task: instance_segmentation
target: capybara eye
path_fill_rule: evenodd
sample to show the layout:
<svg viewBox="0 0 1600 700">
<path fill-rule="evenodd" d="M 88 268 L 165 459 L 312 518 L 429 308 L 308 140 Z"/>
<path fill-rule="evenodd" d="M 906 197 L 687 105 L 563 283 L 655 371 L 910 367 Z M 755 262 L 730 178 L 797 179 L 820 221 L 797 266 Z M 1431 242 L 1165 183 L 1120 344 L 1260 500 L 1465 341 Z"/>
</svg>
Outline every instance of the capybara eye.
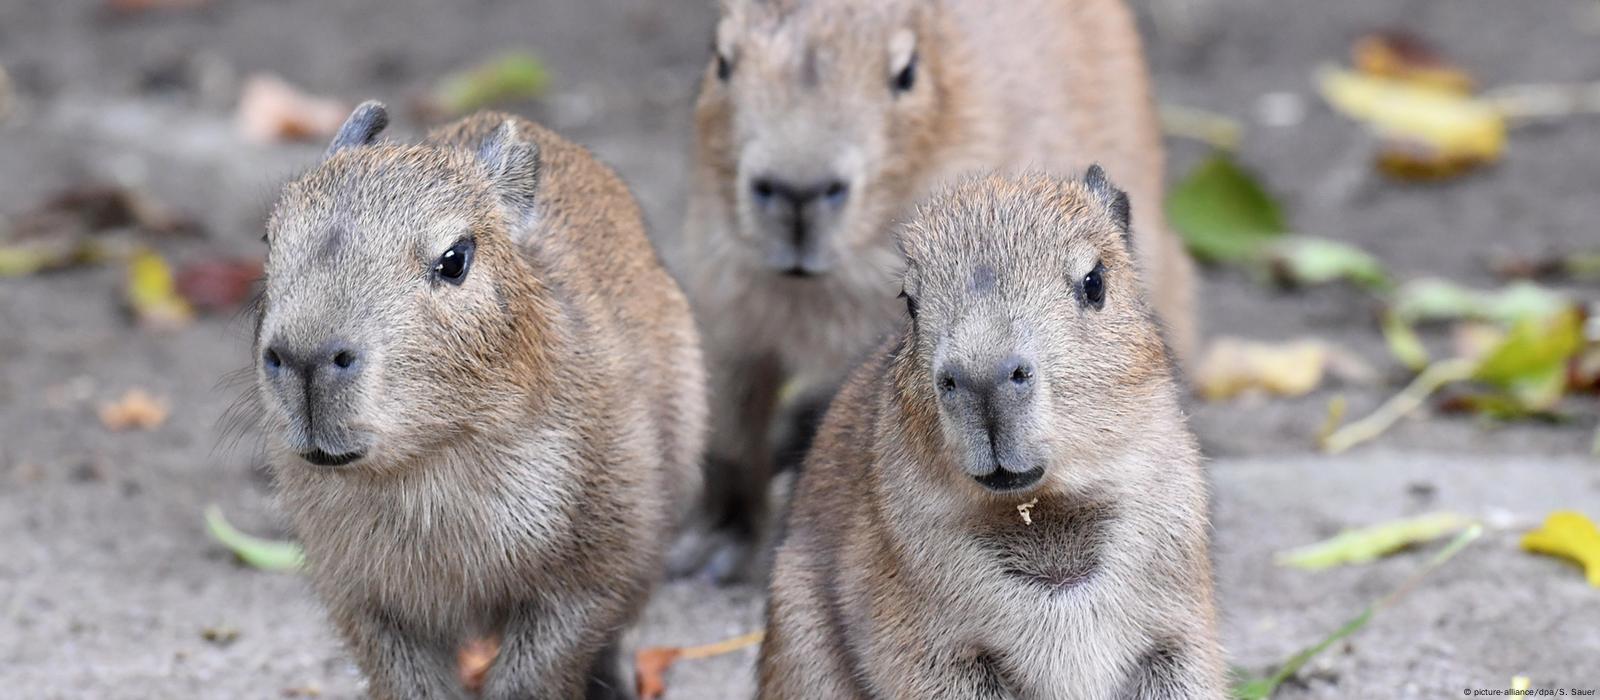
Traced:
<svg viewBox="0 0 1600 700">
<path fill-rule="evenodd" d="M 455 285 L 459 285 L 463 282 L 471 264 L 475 246 L 473 239 L 464 239 L 456 243 L 443 253 L 433 266 L 433 273 L 440 279 Z"/>
<path fill-rule="evenodd" d="M 1103 280 L 1104 268 L 1103 264 L 1097 263 L 1095 267 L 1084 276 L 1081 285 L 1084 302 L 1097 309 L 1103 306 L 1105 289 Z"/>
<path fill-rule="evenodd" d="M 730 78 L 732 68 L 731 61 L 719 51 L 714 51 L 714 55 L 716 75 L 719 80 L 726 81 Z"/>
<path fill-rule="evenodd" d="M 916 319 L 918 312 L 917 300 L 902 289 L 898 297 L 905 300 L 908 313 L 912 319 Z"/>
<path fill-rule="evenodd" d="M 894 91 L 898 93 L 903 93 L 908 91 L 914 86 L 916 78 L 917 56 L 914 52 L 906 65 L 894 77 L 892 84 Z"/>
</svg>

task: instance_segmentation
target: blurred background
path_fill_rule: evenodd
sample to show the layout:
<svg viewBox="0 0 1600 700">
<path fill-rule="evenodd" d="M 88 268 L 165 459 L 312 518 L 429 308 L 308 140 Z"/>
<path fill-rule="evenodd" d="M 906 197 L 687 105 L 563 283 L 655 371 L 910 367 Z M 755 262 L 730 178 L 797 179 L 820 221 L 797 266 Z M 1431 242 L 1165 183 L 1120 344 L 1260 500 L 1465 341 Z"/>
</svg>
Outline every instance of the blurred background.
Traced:
<svg viewBox="0 0 1600 700">
<path fill-rule="evenodd" d="M 1206 265 L 1200 301 L 1210 351 L 1191 372 L 1193 424 L 1208 455 L 1215 496 L 1215 557 L 1226 647 L 1252 691 L 1288 698 L 1461 697 L 1464 689 L 1508 688 L 1519 675 L 1534 688 L 1600 688 L 1600 496 L 1596 388 L 1600 378 L 1600 4 L 1590 0 L 1135 0 L 1169 135 L 1169 214 Z M 248 324 L 240 310 L 259 271 L 264 220 L 280 183 L 313 163 L 351 105 L 372 97 L 391 104 L 398 139 L 480 106 L 527 114 L 592 149 L 633 187 L 666 260 L 675 263 L 691 153 L 691 105 L 716 19 L 712 0 L 483 1 L 3 0 L 0 4 L 0 684 L 8 698 L 353 697 L 361 687 L 302 578 L 283 569 L 273 542 L 226 546 L 227 530 L 203 515 L 213 503 L 240 529 L 271 540 L 286 537 L 251 431 L 226 439 L 219 418 L 248 387 L 223 380 L 248 362 Z M 639 647 L 692 647 L 760 628 L 761 591 L 678 581 L 661 587 L 633 641 Z M 668 698 L 749 697 L 753 648 L 680 662 L 660 677 Z M 1369 609 L 1372 618 L 1343 639 L 1328 636 Z M 1294 654 L 1329 640 L 1301 666 Z"/>
</svg>

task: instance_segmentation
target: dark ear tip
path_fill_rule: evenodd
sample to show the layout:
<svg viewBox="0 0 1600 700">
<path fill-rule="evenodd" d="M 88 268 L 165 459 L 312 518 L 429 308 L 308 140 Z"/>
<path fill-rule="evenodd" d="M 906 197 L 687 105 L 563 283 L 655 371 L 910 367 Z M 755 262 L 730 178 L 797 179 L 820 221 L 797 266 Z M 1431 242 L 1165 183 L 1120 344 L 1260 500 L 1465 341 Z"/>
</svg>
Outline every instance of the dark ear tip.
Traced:
<svg viewBox="0 0 1600 700">
<path fill-rule="evenodd" d="M 327 151 L 328 155 L 350 147 L 370 144 L 388 124 L 389 119 L 386 106 L 382 102 L 375 100 L 367 100 L 358 105 L 350 114 L 335 136 Z"/>
<path fill-rule="evenodd" d="M 1102 184 L 1106 182 L 1107 178 L 1104 169 L 1097 163 L 1093 163 L 1088 167 L 1084 177 L 1085 181 L 1091 184 Z"/>
<path fill-rule="evenodd" d="M 356 106 L 352 112 L 352 117 L 361 116 L 363 120 L 372 124 L 376 129 L 381 129 L 387 126 L 388 120 L 387 106 L 382 102 L 377 100 L 366 100 Z"/>
</svg>

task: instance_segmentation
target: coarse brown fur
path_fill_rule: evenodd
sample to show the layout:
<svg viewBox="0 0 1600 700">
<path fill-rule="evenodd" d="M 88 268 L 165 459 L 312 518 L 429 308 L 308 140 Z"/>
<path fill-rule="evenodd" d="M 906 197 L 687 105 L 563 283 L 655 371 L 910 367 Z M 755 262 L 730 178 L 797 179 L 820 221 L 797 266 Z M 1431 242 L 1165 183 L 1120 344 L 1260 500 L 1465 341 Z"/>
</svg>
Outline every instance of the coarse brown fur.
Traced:
<svg viewBox="0 0 1600 700">
<path fill-rule="evenodd" d="M 774 569 L 760 669 L 760 696 L 769 700 L 825 698 L 1222 698 L 1223 686 L 1208 551 L 1207 497 L 1194 438 L 1186 427 L 1163 345 L 1147 309 L 1106 195 L 1084 182 L 1027 175 L 968 179 L 925 202 L 901 233 L 909 263 L 903 284 L 917 311 L 901 332 L 854 372 L 830 408 L 801 474 L 787 532 Z M 1033 487 L 1003 492 L 981 486 L 964 462 L 962 426 L 950 422 L 936 358 L 1001 356 L 1024 351 L 1035 363 L 1024 443 L 1045 474 Z M 1082 279 L 1100 262 L 1105 293 L 1099 307 L 1088 303 Z"/>
<path fill-rule="evenodd" d="M 1173 349 L 1183 358 L 1194 343 L 1191 262 L 1167 227 L 1162 211 L 1163 150 L 1137 27 L 1121 0 L 724 0 L 713 59 L 706 69 L 696 110 L 697 160 L 685 232 L 690 248 L 686 284 L 703 328 L 712 377 L 711 519 L 736 541 L 759 529 L 772 461 L 772 431 L 789 423 L 775 407 L 783 387 L 826 396 L 890 326 L 897 310 L 892 283 L 901 263 L 890 238 L 891 223 L 935 185 L 972 169 L 1031 168 L 1074 173 L 1097 161 L 1132 193 L 1135 255 Z M 799 253 L 785 250 L 793 221 L 773 216 L 751 183 L 767 175 L 849 185 L 839 202 L 812 207 L 812 242 Z M 674 555 L 676 569 L 694 569 L 717 544 L 703 542 Z M 914 80 L 906 91 L 891 85 L 909 65 Z M 774 266 L 797 265 L 811 274 L 789 275 Z"/>
<path fill-rule="evenodd" d="M 501 646 L 482 693 L 488 698 L 630 697 L 615 664 L 616 638 L 635 618 L 657 576 L 668 536 L 697 489 L 706 413 L 702 361 L 687 301 L 648 243 L 637 204 L 621 181 L 584 149 L 531 122 L 506 114 L 482 113 L 433 131 L 419 146 L 370 142 L 384 120 L 362 137 L 359 110 L 323 163 L 285 187 L 269 226 L 266 296 L 257 336 L 257 355 L 276 348 L 317 347 L 329 336 L 359 351 L 360 375 L 350 389 L 283 386 L 267 368 L 259 371 L 281 500 L 305 549 L 312 580 L 378 698 L 464 698 L 454 664 L 459 645 L 475 635 L 499 635 Z M 474 241 L 474 260 L 460 285 L 441 281 L 430 268 L 454 242 Z M 316 466 L 302 457 L 308 450 L 365 455 L 345 467 Z"/>
</svg>

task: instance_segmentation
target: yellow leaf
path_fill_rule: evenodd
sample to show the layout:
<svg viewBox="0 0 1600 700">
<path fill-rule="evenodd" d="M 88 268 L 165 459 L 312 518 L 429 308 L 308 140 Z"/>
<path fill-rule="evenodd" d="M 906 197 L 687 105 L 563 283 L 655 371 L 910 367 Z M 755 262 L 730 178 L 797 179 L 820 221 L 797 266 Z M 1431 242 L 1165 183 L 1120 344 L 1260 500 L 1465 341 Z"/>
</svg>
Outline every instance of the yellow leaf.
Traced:
<svg viewBox="0 0 1600 700">
<path fill-rule="evenodd" d="M 140 321 L 158 327 L 174 327 L 183 325 L 193 318 L 193 308 L 178 293 L 171 268 L 159 254 L 146 250 L 135 254 L 128 263 L 127 285 L 125 291 L 127 302 Z"/>
<path fill-rule="evenodd" d="M 1384 156 L 1398 158 L 1435 159 L 1441 163 L 1494 161 L 1502 155 L 1507 137 L 1504 116 L 1492 103 L 1449 91 L 1388 78 L 1376 77 L 1330 67 L 1319 71 L 1318 81 L 1321 94 L 1336 109 L 1367 124 L 1384 137 L 1404 146 Z"/>
<path fill-rule="evenodd" d="M 1573 511 L 1559 511 L 1549 515 L 1541 527 L 1526 534 L 1521 541 L 1522 548 L 1528 551 L 1566 558 L 1578 563 L 1585 570 L 1588 583 L 1593 587 L 1600 588 L 1600 529 L 1583 514 Z"/>
<path fill-rule="evenodd" d="M 1450 513 L 1435 513 L 1344 531 L 1330 539 L 1281 553 L 1276 558 L 1277 564 L 1309 570 L 1318 570 L 1343 565 L 1369 562 L 1407 547 L 1440 538 L 1465 528 L 1472 523 L 1469 518 Z"/>
<path fill-rule="evenodd" d="M 1210 401 L 1226 400 L 1252 389 L 1280 396 L 1300 396 L 1310 392 L 1320 384 L 1329 359 L 1329 349 L 1318 340 L 1302 340 L 1276 344 L 1263 343 L 1224 337 L 1217 339 L 1195 371 L 1195 381 L 1201 396 Z"/>
</svg>

